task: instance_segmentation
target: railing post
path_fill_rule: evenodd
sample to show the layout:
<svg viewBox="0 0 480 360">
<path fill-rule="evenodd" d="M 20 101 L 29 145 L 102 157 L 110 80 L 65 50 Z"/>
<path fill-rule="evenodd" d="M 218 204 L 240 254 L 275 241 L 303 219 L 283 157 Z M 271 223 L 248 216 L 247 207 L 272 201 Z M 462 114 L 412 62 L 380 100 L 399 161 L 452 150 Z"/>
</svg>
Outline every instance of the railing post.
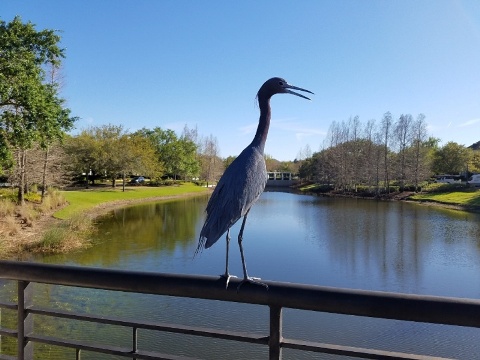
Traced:
<svg viewBox="0 0 480 360">
<path fill-rule="evenodd" d="M 137 353 L 138 347 L 138 329 L 135 327 L 133 327 L 132 340 L 132 353 L 135 354 Z M 134 360 L 136 360 L 136 357 L 131 358 Z"/>
<path fill-rule="evenodd" d="M 282 306 L 276 306 L 270 305 L 270 325 L 269 348 L 269 360 L 282 360 L 282 351 L 281 347 L 282 335 Z"/>
<path fill-rule="evenodd" d="M 33 360 L 33 343 L 27 340 L 27 336 L 33 332 L 33 315 L 28 313 L 27 309 L 32 305 L 33 297 L 33 284 L 27 281 L 18 281 L 17 287 L 18 295 L 18 307 L 17 326 L 18 336 L 17 341 L 18 345 L 17 350 L 17 358 L 20 360 Z"/>
</svg>

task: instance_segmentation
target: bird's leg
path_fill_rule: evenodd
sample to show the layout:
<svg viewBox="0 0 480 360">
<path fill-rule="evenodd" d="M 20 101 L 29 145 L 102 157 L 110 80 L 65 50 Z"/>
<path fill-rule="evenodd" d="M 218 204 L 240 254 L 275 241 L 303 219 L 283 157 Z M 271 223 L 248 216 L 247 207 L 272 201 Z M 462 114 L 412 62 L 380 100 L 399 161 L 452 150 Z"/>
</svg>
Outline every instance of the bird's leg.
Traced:
<svg viewBox="0 0 480 360">
<path fill-rule="evenodd" d="M 230 233 L 230 229 L 227 230 L 226 241 L 226 263 L 225 272 L 222 276 L 226 278 L 226 288 L 228 288 L 229 281 L 231 277 L 236 277 L 231 275 L 230 275 L 228 270 L 229 258 L 229 250 L 230 236 L 229 231 Z"/>
<path fill-rule="evenodd" d="M 225 275 L 227 278 L 229 274 L 228 270 L 229 258 L 229 250 L 230 236 L 229 231 L 230 233 L 230 229 L 227 230 L 226 239 L 226 264 L 225 271 Z"/>
<path fill-rule="evenodd" d="M 248 277 L 248 275 L 246 267 L 245 257 L 244 255 L 242 242 L 243 240 L 243 233 L 248 213 L 249 212 L 247 212 L 244 217 L 238 238 L 238 242 L 240 250 L 242 263 L 243 268 L 244 278 L 237 288 L 237 292 L 239 290 L 242 285 L 246 282 L 249 282 L 257 284 L 264 286 L 268 289 L 268 285 L 265 284 L 259 281 L 257 281 L 261 279 L 259 278 Z"/>
</svg>

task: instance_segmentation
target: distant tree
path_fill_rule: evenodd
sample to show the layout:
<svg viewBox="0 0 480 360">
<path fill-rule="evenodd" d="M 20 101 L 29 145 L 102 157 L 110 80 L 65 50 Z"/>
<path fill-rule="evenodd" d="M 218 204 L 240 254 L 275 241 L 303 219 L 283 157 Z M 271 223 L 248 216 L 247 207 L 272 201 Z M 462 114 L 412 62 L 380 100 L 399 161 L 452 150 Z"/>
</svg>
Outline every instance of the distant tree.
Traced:
<svg viewBox="0 0 480 360">
<path fill-rule="evenodd" d="M 468 147 L 469 148 L 473 150 L 480 150 L 480 141 L 477 141 L 477 142 L 473 144 Z"/>
<path fill-rule="evenodd" d="M 405 185 L 407 179 L 408 173 L 407 173 L 411 166 L 409 154 L 409 149 L 412 143 L 412 129 L 413 119 L 412 115 L 408 114 L 402 114 L 399 119 L 395 122 L 393 134 L 398 151 L 397 154 L 397 162 L 396 166 L 397 170 L 396 177 L 400 184 L 400 190 L 402 191 Z"/>
<path fill-rule="evenodd" d="M 383 153 L 384 159 L 383 163 L 384 167 L 384 179 L 385 189 L 387 193 L 389 193 L 390 179 L 390 163 L 388 158 L 389 154 L 389 147 L 391 138 L 392 126 L 392 116 L 390 112 L 384 113 L 381 123 L 381 136 L 383 144 L 384 149 Z"/>
<path fill-rule="evenodd" d="M 304 148 L 300 149 L 298 153 L 297 152 L 296 160 L 301 161 L 299 160 L 304 160 L 308 158 L 312 157 L 312 152 L 309 144 L 306 144 Z"/>
<path fill-rule="evenodd" d="M 224 170 L 223 163 L 219 156 L 219 148 L 217 138 L 212 135 L 204 138 L 203 142 L 199 148 L 200 162 L 200 174 L 201 178 L 205 180 L 207 184 L 218 179 L 223 171 Z"/>
<path fill-rule="evenodd" d="M 420 181 L 428 178 L 431 173 L 430 167 L 432 154 L 438 143 L 437 139 L 427 138 L 425 116 L 421 113 L 414 122 L 411 115 L 401 115 L 397 122 L 393 122 L 391 113 L 386 112 L 378 126 L 374 120 L 370 120 L 363 126 L 357 115 L 347 121 L 333 122 L 330 127 L 324 143 L 324 149 L 300 162 L 299 173 L 302 179 L 311 180 L 326 184 L 333 185 L 337 191 L 358 191 L 359 186 L 366 190 L 374 188 L 377 195 L 381 193 L 381 185 L 388 193 L 391 180 L 398 180 L 403 187 L 406 183 L 418 185 Z"/>
<path fill-rule="evenodd" d="M 175 173 L 182 177 L 185 181 L 186 180 L 199 176 L 200 166 L 197 156 L 197 146 L 194 141 L 187 137 L 183 136 L 178 140 L 177 151 L 177 160 L 176 164 Z"/>
<path fill-rule="evenodd" d="M 171 176 L 175 176 L 176 147 L 176 143 L 178 140 L 178 138 L 173 130 L 164 130 L 160 127 L 156 127 L 152 130 L 144 128 L 136 132 L 135 135 L 141 136 L 147 138 L 148 138 L 155 150 L 156 155 L 159 163 L 162 164 L 165 173 Z"/>
<path fill-rule="evenodd" d="M 280 163 L 279 161 L 275 159 L 269 154 L 264 154 L 266 166 L 267 171 L 277 171 L 280 167 Z"/>
<path fill-rule="evenodd" d="M 162 174 L 162 168 L 158 161 L 155 150 L 149 138 L 144 137 L 141 133 L 137 133 L 131 134 L 123 130 L 122 125 L 113 125 L 109 124 L 104 126 L 92 127 L 82 130 L 80 134 L 74 137 L 70 137 L 65 144 L 65 150 L 68 156 L 71 171 L 76 174 L 84 173 L 93 175 L 91 180 L 97 174 L 106 175 L 112 182 L 112 187 L 116 187 L 116 180 L 121 174 L 124 186 L 127 174 L 138 174 L 154 178 L 159 178 Z"/>
<path fill-rule="evenodd" d="M 466 170 L 467 165 L 469 158 L 469 152 L 466 147 L 455 142 L 449 142 L 435 152 L 433 163 L 433 169 L 436 174 L 458 174 Z"/>
<path fill-rule="evenodd" d="M 224 168 L 225 169 L 235 160 L 236 156 L 227 156 L 229 157 L 225 158 L 223 162 Z"/>
<path fill-rule="evenodd" d="M 373 180 L 376 179 L 376 171 L 375 171 L 378 166 L 379 159 L 377 158 L 375 150 L 375 120 L 369 120 L 366 124 L 364 130 L 364 136 L 366 143 L 364 150 L 365 156 L 365 165 L 362 170 L 363 170 L 365 183 L 369 185 L 378 185 L 378 182 Z"/>
<path fill-rule="evenodd" d="M 200 168 L 197 156 L 197 145 L 191 138 L 189 134 L 185 133 L 179 138 L 174 131 L 170 129 L 164 130 L 159 127 L 157 127 L 152 130 L 146 129 L 142 129 L 136 132 L 136 134 L 146 137 L 150 140 L 155 149 L 159 162 L 161 163 L 165 173 L 175 179 L 179 177 L 183 178 L 194 177 L 198 175 Z"/>
<path fill-rule="evenodd" d="M 469 153 L 470 153 L 468 163 L 468 168 L 469 172 L 474 173 L 480 173 L 480 150 L 470 150 Z"/>
<path fill-rule="evenodd" d="M 298 172 L 299 176 L 302 180 L 308 181 L 312 181 L 313 180 L 315 175 L 314 166 L 315 158 L 317 154 L 315 153 L 309 158 L 307 158 L 301 161 Z"/>
<path fill-rule="evenodd" d="M 84 129 L 76 136 L 70 136 L 66 138 L 64 147 L 66 155 L 65 165 L 73 178 L 85 173 L 85 184 L 87 188 L 89 184 L 89 174 L 91 173 L 100 172 L 97 168 L 98 163 L 96 162 L 99 144 L 95 138 L 92 129 Z M 94 177 L 92 176 L 90 180 L 93 182 Z"/>
<path fill-rule="evenodd" d="M 128 134 L 126 137 L 125 153 L 128 154 L 125 170 L 129 173 L 139 175 L 143 175 L 151 178 L 152 179 L 159 180 L 164 172 L 163 168 L 156 155 L 155 149 L 147 138 L 134 134 Z"/>
<path fill-rule="evenodd" d="M 431 170 L 431 166 L 428 153 L 429 149 L 427 141 L 427 132 L 425 118 L 425 114 L 419 114 L 412 125 L 412 139 L 413 155 L 412 176 L 416 192 L 418 190 L 420 181 L 429 177 Z"/>
</svg>

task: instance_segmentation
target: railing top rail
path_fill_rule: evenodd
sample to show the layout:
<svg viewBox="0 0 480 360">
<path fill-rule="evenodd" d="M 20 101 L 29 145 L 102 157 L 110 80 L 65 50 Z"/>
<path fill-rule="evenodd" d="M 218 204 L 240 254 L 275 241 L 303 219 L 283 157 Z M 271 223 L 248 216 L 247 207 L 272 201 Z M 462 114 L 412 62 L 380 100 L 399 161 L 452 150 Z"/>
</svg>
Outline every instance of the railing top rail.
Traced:
<svg viewBox="0 0 480 360">
<path fill-rule="evenodd" d="M 395 293 L 328 287 L 269 281 L 264 281 L 269 287 L 246 284 L 237 292 L 240 279 L 230 279 L 229 289 L 225 289 L 225 280 L 220 277 L 200 275 L 169 274 L 106 269 L 21 262 L 0 261 L 0 278 L 60 285 L 130 292 L 237 302 L 343 314 L 400 320 L 480 327 L 480 300 Z"/>
</svg>

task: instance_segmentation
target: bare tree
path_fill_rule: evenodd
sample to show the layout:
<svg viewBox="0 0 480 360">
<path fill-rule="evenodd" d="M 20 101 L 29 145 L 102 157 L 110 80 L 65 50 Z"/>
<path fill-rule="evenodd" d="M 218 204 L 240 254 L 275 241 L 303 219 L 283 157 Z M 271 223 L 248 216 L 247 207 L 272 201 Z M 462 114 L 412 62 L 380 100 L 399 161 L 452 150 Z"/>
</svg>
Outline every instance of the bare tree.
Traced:
<svg viewBox="0 0 480 360">
<path fill-rule="evenodd" d="M 202 143 L 200 157 L 201 155 L 201 175 L 206 181 L 208 187 L 208 183 L 216 179 L 220 175 L 223 164 L 219 157 L 219 148 L 217 138 L 211 134 L 205 138 Z"/>
<path fill-rule="evenodd" d="M 402 114 L 398 120 L 395 124 L 394 135 L 395 141 L 398 146 L 397 176 L 396 177 L 400 183 L 400 190 L 403 190 L 404 188 L 407 177 L 407 173 L 409 165 L 408 150 L 411 144 L 412 134 L 411 135 L 412 129 L 413 117 L 409 114 Z"/>
<path fill-rule="evenodd" d="M 414 156 L 413 163 L 413 178 L 415 189 L 415 191 L 418 191 L 419 183 L 420 179 L 426 177 L 428 173 L 429 167 L 427 163 L 428 155 L 428 150 L 425 146 L 425 142 L 427 141 L 427 134 L 426 123 L 424 114 L 419 114 L 415 120 L 412 125 L 412 136 Z"/>
<path fill-rule="evenodd" d="M 392 116 L 390 112 L 384 113 L 381 123 L 381 127 L 382 139 L 384 150 L 384 184 L 386 192 L 389 193 L 390 191 L 390 182 L 389 163 L 388 159 L 389 151 L 389 147 L 391 135 L 392 120 Z"/>
</svg>

